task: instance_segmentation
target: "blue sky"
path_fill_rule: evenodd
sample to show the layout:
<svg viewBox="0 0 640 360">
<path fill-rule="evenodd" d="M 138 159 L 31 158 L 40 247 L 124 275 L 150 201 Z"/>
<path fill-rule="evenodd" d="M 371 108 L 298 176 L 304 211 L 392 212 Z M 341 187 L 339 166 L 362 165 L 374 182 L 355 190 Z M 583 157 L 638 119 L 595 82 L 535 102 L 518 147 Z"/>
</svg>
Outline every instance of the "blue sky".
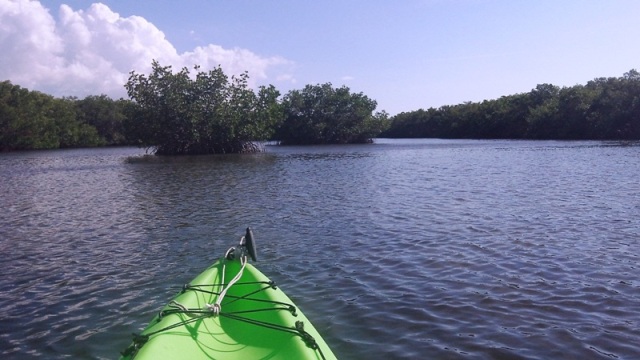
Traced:
<svg viewBox="0 0 640 360">
<path fill-rule="evenodd" d="M 122 86 L 131 70 L 148 73 L 152 58 L 177 68 L 199 64 L 206 68 L 221 64 L 228 74 L 249 70 L 253 85 L 273 84 L 283 93 L 306 85 L 330 82 L 335 86 L 347 85 L 353 92 L 361 92 L 378 102 L 378 109 L 393 113 L 487 99 L 528 91 L 541 83 L 569 86 L 583 84 L 596 77 L 620 76 L 632 68 L 640 69 L 640 0 L 546 0 L 530 1 L 508 0 L 339 0 L 315 1 L 294 0 L 146 1 L 106 0 L 100 4 L 82 0 L 0 0 L 0 81 L 9 80 L 18 85 L 58 96 L 80 96 L 104 93 L 114 97 L 126 96 Z"/>
</svg>

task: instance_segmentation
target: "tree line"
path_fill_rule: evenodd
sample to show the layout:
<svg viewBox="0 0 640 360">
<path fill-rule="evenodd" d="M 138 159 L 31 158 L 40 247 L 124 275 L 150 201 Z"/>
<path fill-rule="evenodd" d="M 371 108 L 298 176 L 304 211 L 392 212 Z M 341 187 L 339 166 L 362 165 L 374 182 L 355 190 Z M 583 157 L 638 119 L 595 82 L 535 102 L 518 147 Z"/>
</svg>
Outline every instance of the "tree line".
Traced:
<svg viewBox="0 0 640 360">
<path fill-rule="evenodd" d="M 621 77 L 597 78 L 585 84 L 562 88 L 549 84 L 540 84 L 529 92 L 506 96 L 497 99 L 478 102 L 467 102 L 462 104 L 401 113 L 392 118 L 390 127 L 379 136 L 397 138 L 465 138 L 488 139 L 545 139 L 568 140 L 627 140 L 640 139 L 640 73 L 632 69 Z"/>
<path fill-rule="evenodd" d="M 302 89 L 290 91 L 283 96 L 271 85 L 252 90 L 248 85 L 248 74 L 229 77 L 219 67 L 204 73 L 196 66 L 194 75 L 186 67 L 176 72 L 154 61 L 150 75 L 131 73 L 126 86 L 129 99 L 114 100 L 105 95 L 87 97 L 83 99 L 72 97 L 57 98 L 37 91 L 30 91 L 8 81 L 0 82 L 0 151 L 78 147 L 134 145 L 151 148 L 158 154 L 196 154 L 258 151 L 258 141 L 273 140 L 285 145 L 365 143 L 376 137 L 405 138 L 548 139 L 640 139 L 640 72 L 632 70 L 619 77 L 597 78 L 584 85 L 561 87 L 542 83 L 529 92 L 505 96 L 498 99 L 452 105 L 401 113 L 392 117 L 383 111 L 376 112 L 377 103 L 362 93 L 353 93 L 346 87 L 334 88 L 330 83 L 306 86 Z"/>
<path fill-rule="evenodd" d="M 286 145 L 299 144 L 367 143 L 388 126 L 389 118 L 385 111 L 373 113 L 378 103 L 361 93 L 353 93 L 346 87 L 334 88 L 330 83 L 307 86 L 301 90 L 293 90 L 281 97 L 275 86 L 262 86 L 256 92 L 248 86 L 248 73 L 229 77 L 218 67 L 205 73 L 196 66 L 194 76 L 186 67 L 174 73 L 170 66 L 162 66 L 154 60 L 150 75 L 131 72 L 126 87 L 129 99 L 112 100 L 105 95 L 88 97 L 81 100 L 74 98 L 57 98 L 35 91 L 30 91 L 6 81 L 0 85 L 0 151 L 115 145 L 136 145 L 149 148 L 161 155 L 254 152 L 260 150 L 259 141 L 274 140 Z"/>
<path fill-rule="evenodd" d="M 175 73 L 170 66 L 162 66 L 155 60 L 149 75 L 132 72 L 125 86 L 133 105 L 124 127 L 129 138 L 143 146 L 154 148 L 157 154 L 189 154 L 253 152 L 259 150 L 256 141 L 275 140 L 283 144 L 335 144 L 368 142 L 388 126 L 388 115 L 384 112 L 374 113 L 377 103 L 361 93 L 352 93 L 347 87 L 335 88 L 330 84 L 308 85 L 301 90 L 292 90 L 280 99 L 280 92 L 272 85 L 259 87 L 257 92 L 248 87 L 248 73 L 229 78 L 219 66 L 205 73 L 195 66 L 195 77 L 186 67 Z"/>
<path fill-rule="evenodd" d="M 105 95 L 97 96 L 89 96 L 81 100 L 73 97 L 58 98 L 36 91 L 30 91 L 17 85 L 12 84 L 8 81 L 2 81 L 0 85 L 0 151 L 6 151 L 114 145 L 129 145 L 122 127 L 124 118 L 125 108 L 131 104 L 124 100 L 114 101 Z"/>
</svg>

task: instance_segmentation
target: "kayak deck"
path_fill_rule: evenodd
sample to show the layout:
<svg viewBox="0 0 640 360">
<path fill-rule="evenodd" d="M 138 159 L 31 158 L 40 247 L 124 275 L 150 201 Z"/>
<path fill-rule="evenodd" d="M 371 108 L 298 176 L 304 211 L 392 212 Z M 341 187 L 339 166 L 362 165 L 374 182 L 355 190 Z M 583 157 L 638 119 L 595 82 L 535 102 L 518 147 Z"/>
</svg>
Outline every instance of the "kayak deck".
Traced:
<svg viewBox="0 0 640 360">
<path fill-rule="evenodd" d="M 205 270 L 183 289 L 152 321 L 142 333 L 134 338 L 134 342 L 123 354 L 122 359 L 313 359 L 336 359 L 329 347 L 306 317 L 280 289 L 255 267 L 247 262 L 243 269 L 241 261 L 222 258 Z M 238 273 L 242 274 L 232 286 L 228 285 Z M 223 292 L 219 309 L 215 310 L 213 305 L 220 299 Z"/>
</svg>

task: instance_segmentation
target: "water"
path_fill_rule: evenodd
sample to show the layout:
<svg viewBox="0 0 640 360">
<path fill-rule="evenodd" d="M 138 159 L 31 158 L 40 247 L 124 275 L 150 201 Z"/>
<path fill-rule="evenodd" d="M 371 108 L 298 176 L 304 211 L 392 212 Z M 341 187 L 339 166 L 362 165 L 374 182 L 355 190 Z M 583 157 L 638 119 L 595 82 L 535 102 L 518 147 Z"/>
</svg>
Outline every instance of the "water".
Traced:
<svg viewBox="0 0 640 360">
<path fill-rule="evenodd" d="M 426 358 L 445 359 L 639 359 L 640 355 L 640 147 L 598 142 L 569 142 L 398 140 L 379 140 L 374 145 L 306 147 L 267 147 L 265 154 L 168 158 L 143 157 L 144 151 L 132 148 L 92 149 L 0 154 L 0 255 L 0 352 L 3 359 L 55 358 L 112 359 L 129 344 L 131 332 L 138 332 L 176 291 L 237 241 L 247 226 L 252 226 L 258 241 L 259 268 L 278 283 L 313 321 L 340 359 Z"/>
</svg>

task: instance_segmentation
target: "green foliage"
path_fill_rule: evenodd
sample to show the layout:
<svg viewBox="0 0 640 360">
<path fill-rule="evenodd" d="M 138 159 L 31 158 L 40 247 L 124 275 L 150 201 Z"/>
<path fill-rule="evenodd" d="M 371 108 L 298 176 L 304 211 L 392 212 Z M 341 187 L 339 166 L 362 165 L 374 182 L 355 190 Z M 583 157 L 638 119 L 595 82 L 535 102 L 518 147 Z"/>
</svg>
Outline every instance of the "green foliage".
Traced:
<svg viewBox="0 0 640 360">
<path fill-rule="evenodd" d="M 600 78 L 583 85 L 562 88 L 549 84 L 541 84 L 528 93 L 516 94 L 478 103 L 469 103 L 398 114 L 392 118 L 390 128 L 380 136 L 390 137 L 486 138 L 537 139 L 640 139 L 640 73 L 634 69 L 619 78 Z"/>
<path fill-rule="evenodd" d="M 248 88 L 248 74 L 228 78 L 220 67 L 208 72 L 197 72 L 193 77 L 186 68 L 174 74 L 169 67 L 163 67 L 154 61 L 152 73 L 148 76 L 132 72 L 126 87 L 131 100 L 113 100 L 104 95 L 87 97 L 81 100 L 74 98 L 57 98 L 35 91 L 30 91 L 7 81 L 0 82 L 0 151 L 132 144 L 154 148 L 158 154 L 196 154 L 259 151 L 256 141 L 275 139 L 284 144 L 326 144 L 365 143 L 376 137 L 498 138 L 521 139 L 640 139 L 640 72 L 632 70 L 617 78 L 597 78 L 583 85 L 562 88 L 549 84 L 541 84 L 529 92 L 476 103 L 468 102 L 462 104 L 401 113 L 390 119 L 385 111 L 374 113 L 377 103 L 361 93 L 351 93 L 347 87 L 334 88 L 328 83 L 291 91 L 279 102 L 280 93 L 272 86 L 262 87 L 256 92 Z"/>
<path fill-rule="evenodd" d="M 54 105 L 49 111 L 51 118 L 56 126 L 58 142 L 58 147 L 62 148 L 75 147 L 88 147 L 104 145 L 104 141 L 100 137 L 96 129 L 92 126 L 78 120 L 75 107 L 76 100 L 71 98 L 54 99 Z"/>
<path fill-rule="evenodd" d="M 372 114 L 378 104 L 361 93 L 351 93 L 348 87 L 333 88 L 330 82 L 322 85 L 307 85 L 304 89 L 291 91 L 283 98 L 284 120 L 276 133 L 275 139 L 286 145 L 295 144 L 331 144 L 364 143 L 369 142 L 388 126 L 388 116 L 385 111 Z"/>
<path fill-rule="evenodd" d="M 101 139 L 106 145 L 127 145 L 124 131 L 125 109 L 128 105 L 129 101 L 121 99 L 114 101 L 105 94 L 98 96 L 88 96 L 81 100 L 75 100 L 75 110 L 78 121 L 91 127 L 95 128 Z"/>
<path fill-rule="evenodd" d="M 70 147 L 95 146 L 103 144 L 95 128 L 78 120 L 75 111 L 75 101 L 71 99 L 60 99 L 35 91 L 31 91 L 12 84 L 8 81 L 3 81 L 0 85 L 0 150 L 4 151 L 59 148 Z"/>
<path fill-rule="evenodd" d="M 155 60 L 152 65 L 152 73 L 148 76 L 132 72 L 125 86 L 133 104 L 127 111 L 127 119 L 125 123 L 125 131 L 130 139 L 141 146 L 154 147 L 157 154 L 165 155 L 180 154 L 203 154 L 257 151 L 258 147 L 254 142 L 268 139 L 281 117 L 281 109 L 277 101 L 279 93 L 273 86 L 260 88 L 257 94 L 247 86 L 247 73 L 229 79 L 219 67 L 208 72 L 199 72 L 192 80 L 189 70 L 185 68 L 174 74 L 169 66 L 163 67 Z"/>
</svg>

